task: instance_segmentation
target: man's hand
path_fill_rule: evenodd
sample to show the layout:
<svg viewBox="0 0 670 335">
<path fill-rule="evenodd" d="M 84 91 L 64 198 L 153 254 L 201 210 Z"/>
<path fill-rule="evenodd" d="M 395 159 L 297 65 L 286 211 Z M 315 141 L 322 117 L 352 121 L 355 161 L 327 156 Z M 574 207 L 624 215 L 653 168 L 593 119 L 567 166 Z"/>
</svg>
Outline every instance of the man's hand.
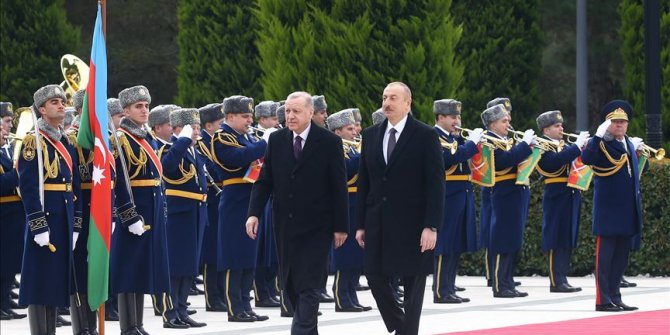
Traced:
<svg viewBox="0 0 670 335">
<path fill-rule="evenodd" d="M 611 124 L 611 120 L 607 119 L 609 120 L 605 120 L 597 129 L 595 136 L 598 137 L 602 138 L 606 133 Z"/>
<path fill-rule="evenodd" d="M 45 231 L 34 236 L 34 241 L 41 247 L 43 247 L 49 245 L 50 239 L 49 232 L 47 231 Z"/>
<path fill-rule="evenodd" d="M 257 234 L 259 222 L 258 218 L 254 216 L 250 216 L 247 220 L 245 225 L 247 234 L 250 238 L 255 240 L 257 236 Z"/>
<path fill-rule="evenodd" d="M 635 151 L 639 150 L 640 146 L 644 144 L 643 140 L 641 138 L 637 137 L 631 137 L 630 140 L 633 146 Z"/>
<path fill-rule="evenodd" d="M 429 228 L 424 228 L 422 232 L 420 243 L 421 251 L 422 253 L 429 250 L 433 250 L 435 247 L 437 235 L 437 232 L 433 231 Z"/>
<path fill-rule="evenodd" d="M 190 125 L 186 125 L 183 127 L 178 135 L 178 138 L 187 137 L 187 138 L 191 138 L 193 133 L 193 129 L 191 125 L 189 124 Z"/>
<path fill-rule="evenodd" d="M 469 135 L 469 140 L 477 144 L 479 143 L 483 135 L 483 131 L 484 132 L 482 128 L 476 128 L 472 130 Z"/>
<path fill-rule="evenodd" d="M 75 250 L 77 241 L 79 236 L 79 232 L 73 232 L 73 239 L 72 248 L 73 252 Z"/>
<path fill-rule="evenodd" d="M 129 226 L 128 228 L 130 232 L 138 236 L 141 236 L 145 231 L 142 220 L 138 220 L 138 221 L 130 225 Z"/>
<path fill-rule="evenodd" d="M 348 235 L 347 233 L 341 232 L 335 232 L 334 235 L 334 245 L 335 249 L 336 249 L 343 245 Z"/>
<path fill-rule="evenodd" d="M 363 229 L 359 229 L 356 231 L 356 235 L 355 238 L 361 248 L 365 248 L 365 241 L 364 243 L 365 237 L 365 230 Z"/>
<path fill-rule="evenodd" d="M 523 136 L 522 141 L 527 143 L 529 146 L 532 145 L 535 135 L 534 130 L 530 129 L 529 129 L 525 131 Z"/>
<path fill-rule="evenodd" d="M 589 136 L 590 136 L 588 132 L 589 131 L 581 131 L 578 136 L 574 143 L 580 148 L 582 148 L 587 141 Z"/>
</svg>

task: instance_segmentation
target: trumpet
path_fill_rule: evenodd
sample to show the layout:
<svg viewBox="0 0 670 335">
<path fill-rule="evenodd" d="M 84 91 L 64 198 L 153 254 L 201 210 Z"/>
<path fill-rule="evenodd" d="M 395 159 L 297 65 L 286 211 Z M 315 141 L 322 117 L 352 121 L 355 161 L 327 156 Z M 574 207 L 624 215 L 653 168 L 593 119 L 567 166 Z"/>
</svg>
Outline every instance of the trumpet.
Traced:
<svg viewBox="0 0 670 335">
<path fill-rule="evenodd" d="M 567 142 L 570 143 L 574 143 L 574 142 L 578 137 L 578 135 L 576 134 L 561 132 L 561 135 L 567 138 Z M 574 140 L 570 140 L 572 139 L 570 138 L 574 139 Z"/>
<path fill-rule="evenodd" d="M 651 157 L 653 153 L 654 158 L 658 160 L 662 160 L 665 156 L 665 149 L 663 148 L 655 149 L 651 147 L 646 144 L 642 144 L 639 149 L 644 156 Z"/>
<path fill-rule="evenodd" d="M 510 140 L 499 139 L 489 135 L 483 134 L 482 137 L 482 142 L 486 143 L 490 143 L 501 149 L 505 150 L 506 151 L 510 150 L 513 144 L 513 142 L 510 138 Z M 459 131 L 468 133 L 472 132 L 472 130 L 467 128 L 463 128 L 459 126 L 454 127 Z M 464 135 L 463 135 L 465 139 L 468 139 L 468 137 Z"/>
<path fill-rule="evenodd" d="M 535 146 L 539 148 L 543 151 L 553 151 L 558 152 L 562 150 L 566 143 L 562 140 L 557 143 L 553 142 L 553 141 L 536 136 L 534 136 L 533 141 Z M 508 128 L 508 132 L 509 131 L 513 133 L 516 140 L 520 142 L 519 136 L 523 136 L 525 132 L 517 131 L 513 130 L 512 128 Z"/>
<path fill-rule="evenodd" d="M 362 142 L 361 141 L 357 141 L 347 140 L 343 138 L 342 141 L 344 149 L 347 151 L 351 148 L 353 147 L 357 152 L 360 152 Z"/>
</svg>

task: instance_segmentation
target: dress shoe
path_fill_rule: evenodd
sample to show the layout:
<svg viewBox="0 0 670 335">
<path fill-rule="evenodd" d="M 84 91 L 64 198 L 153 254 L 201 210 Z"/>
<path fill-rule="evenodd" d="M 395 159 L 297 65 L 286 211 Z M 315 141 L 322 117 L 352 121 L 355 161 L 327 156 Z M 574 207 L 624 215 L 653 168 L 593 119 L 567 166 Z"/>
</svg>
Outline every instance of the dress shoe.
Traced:
<svg viewBox="0 0 670 335">
<path fill-rule="evenodd" d="M 200 277 L 196 277 L 194 281 L 197 284 L 202 284 L 200 285 L 204 284 L 204 280 Z"/>
<path fill-rule="evenodd" d="M 460 292 L 467 290 L 464 287 L 454 286 L 455 287 L 455 291 Z"/>
<path fill-rule="evenodd" d="M 28 316 L 26 315 L 28 314 L 20 314 L 10 309 L 5 309 L 1 311 L 11 317 L 11 319 L 22 319 Z"/>
<path fill-rule="evenodd" d="M 197 296 L 199 293 L 197 289 L 196 290 L 195 286 L 192 286 L 189 291 L 188 295 L 191 296 Z"/>
<path fill-rule="evenodd" d="M 193 309 L 187 309 L 187 313 L 188 315 L 192 315 L 197 313 L 197 310 Z"/>
<path fill-rule="evenodd" d="M 57 310 L 57 314 L 60 315 L 70 315 L 70 311 L 69 308 L 63 308 L 59 307 Z"/>
<path fill-rule="evenodd" d="M 623 278 L 621 280 L 620 286 L 621 288 L 625 288 L 636 287 L 637 285 L 636 283 L 630 282 Z"/>
<path fill-rule="evenodd" d="M 13 299 L 18 299 L 19 297 L 19 296 L 16 292 L 12 291 L 10 291 L 10 298 Z"/>
<path fill-rule="evenodd" d="M 551 286 L 550 288 L 550 292 L 555 293 L 572 293 L 581 291 L 582 289 L 578 287 L 574 287 L 567 285 L 569 284 L 564 283 L 557 286 Z"/>
<path fill-rule="evenodd" d="M 265 315 L 260 315 L 253 311 L 249 311 L 251 312 L 245 312 L 249 315 L 254 318 L 255 318 L 255 321 L 265 321 L 269 319 L 269 317 Z"/>
<path fill-rule="evenodd" d="M 521 282 L 519 281 L 514 281 L 514 285 L 516 286 L 520 286 L 521 284 Z"/>
<path fill-rule="evenodd" d="M 356 306 L 350 306 L 342 307 L 336 306 L 335 309 L 336 312 L 362 312 L 364 311 L 363 308 Z"/>
<path fill-rule="evenodd" d="M 358 284 L 355 288 L 356 291 L 365 291 L 370 290 L 369 286 L 366 286 Z"/>
<path fill-rule="evenodd" d="M 492 287 L 492 280 L 488 279 L 487 282 L 487 287 Z"/>
<path fill-rule="evenodd" d="M 139 326 L 135 328 L 137 329 L 136 330 L 142 335 L 151 335 L 142 327 L 144 326 Z M 96 333 L 95 331 L 95 335 L 98 335 L 97 331 Z M 90 334 L 93 335 L 93 333 Z"/>
<path fill-rule="evenodd" d="M 596 305 L 595 309 L 596 311 L 609 312 L 619 312 L 624 310 L 620 307 L 612 303 L 608 303 L 610 304 L 606 304 Z"/>
<path fill-rule="evenodd" d="M 213 312 L 226 312 L 228 311 L 226 305 L 222 304 L 224 303 L 216 302 L 218 303 L 214 303 L 209 306 L 206 306 L 206 311 Z"/>
<path fill-rule="evenodd" d="M 3 310 L 0 310 L 0 320 L 10 320 L 13 318 Z"/>
<path fill-rule="evenodd" d="M 458 298 L 464 303 L 470 302 L 470 299 L 466 297 L 462 297 L 457 295 L 458 294 L 454 294 L 454 296 Z"/>
<path fill-rule="evenodd" d="M 119 321 L 119 317 L 118 312 L 114 309 L 106 309 L 105 312 L 105 320 L 108 321 Z"/>
<path fill-rule="evenodd" d="M 134 328 L 133 328 L 126 331 L 123 331 L 119 334 L 124 335 L 145 335 L 138 330 L 140 329 Z"/>
<path fill-rule="evenodd" d="M 294 313 L 287 312 L 286 313 L 283 309 L 280 314 L 281 318 L 282 317 L 292 318 L 294 315 Z"/>
<path fill-rule="evenodd" d="M 513 290 L 517 295 L 519 297 L 527 297 L 528 295 L 528 293 L 526 292 L 522 292 L 515 289 Z"/>
<path fill-rule="evenodd" d="M 363 311 L 368 311 L 372 310 L 372 307 L 370 306 L 364 306 L 359 304 L 355 304 L 356 307 L 359 307 L 363 309 Z"/>
<path fill-rule="evenodd" d="M 182 322 L 181 320 L 177 318 L 177 319 L 168 320 L 163 322 L 163 328 L 176 329 L 186 329 L 191 327 L 186 323 Z"/>
<path fill-rule="evenodd" d="M 57 327 L 66 326 L 70 326 L 72 323 L 69 321 L 65 319 L 60 315 L 58 315 L 56 319 L 56 325 Z"/>
<path fill-rule="evenodd" d="M 439 297 L 434 297 L 433 302 L 437 304 L 457 304 L 462 303 L 462 300 L 454 294 L 447 294 L 447 295 L 437 298 Z"/>
<path fill-rule="evenodd" d="M 184 323 L 188 324 L 191 327 L 198 328 L 207 326 L 207 324 L 202 322 L 198 322 L 194 320 L 188 316 L 184 317 L 180 317 L 180 320 Z"/>
<path fill-rule="evenodd" d="M 619 307 L 624 311 L 631 311 L 638 310 L 638 307 L 633 306 L 629 306 L 622 302 L 614 302 L 615 305 Z"/>
<path fill-rule="evenodd" d="M 322 303 L 330 303 L 334 302 L 334 298 L 330 296 L 326 293 L 320 293 L 318 294 L 319 298 L 319 302 Z"/>
<path fill-rule="evenodd" d="M 258 307 L 279 307 L 280 305 L 281 304 L 277 301 L 271 298 L 268 298 L 263 300 L 257 301 L 255 302 L 255 306 Z"/>
<path fill-rule="evenodd" d="M 17 309 L 24 309 L 28 307 L 26 306 L 20 305 L 15 301 L 10 299 L 9 304 L 9 308 L 14 310 Z"/>
<path fill-rule="evenodd" d="M 256 321 L 256 318 L 247 314 L 243 312 L 243 313 L 238 314 L 234 315 L 229 315 L 228 317 L 228 321 L 231 322 L 252 322 Z"/>
<path fill-rule="evenodd" d="M 496 298 L 514 298 L 519 297 L 519 296 L 516 291 L 512 290 L 505 290 L 498 293 L 493 292 L 495 293 L 492 295 Z"/>
</svg>

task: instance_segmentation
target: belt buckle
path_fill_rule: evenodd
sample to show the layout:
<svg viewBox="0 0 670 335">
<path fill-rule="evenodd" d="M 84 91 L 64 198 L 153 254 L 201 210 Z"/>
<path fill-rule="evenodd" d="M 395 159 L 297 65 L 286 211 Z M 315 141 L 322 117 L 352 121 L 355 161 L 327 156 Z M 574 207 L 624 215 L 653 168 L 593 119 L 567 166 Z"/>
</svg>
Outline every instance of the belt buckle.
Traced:
<svg viewBox="0 0 670 335">
<path fill-rule="evenodd" d="M 203 194 L 201 201 L 202 202 L 206 202 L 207 200 L 207 196 L 208 196 L 207 194 Z"/>
<path fill-rule="evenodd" d="M 70 183 L 65 183 L 65 192 L 72 192 L 72 184 Z"/>
<path fill-rule="evenodd" d="M 154 186 L 156 187 L 160 186 L 160 181 L 159 179 L 155 179 L 154 182 Z"/>
</svg>

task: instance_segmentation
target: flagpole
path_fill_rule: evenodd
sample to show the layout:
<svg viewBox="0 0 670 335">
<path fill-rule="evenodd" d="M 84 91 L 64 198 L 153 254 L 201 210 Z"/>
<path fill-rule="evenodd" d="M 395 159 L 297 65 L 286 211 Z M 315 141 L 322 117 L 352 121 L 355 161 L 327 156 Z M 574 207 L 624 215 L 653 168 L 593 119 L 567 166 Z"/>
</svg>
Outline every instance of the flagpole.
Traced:
<svg viewBox="0 0 670 335">
<path fill-rule="evenodd" d="M 98 307 L 98 312 L 99 335 L 105 335 L 105 304 L 104 302 Z M 99 0 L 101 7 L 103 37 L 105 40 L 106 45 L 106 0 Z"/>
</svg>

